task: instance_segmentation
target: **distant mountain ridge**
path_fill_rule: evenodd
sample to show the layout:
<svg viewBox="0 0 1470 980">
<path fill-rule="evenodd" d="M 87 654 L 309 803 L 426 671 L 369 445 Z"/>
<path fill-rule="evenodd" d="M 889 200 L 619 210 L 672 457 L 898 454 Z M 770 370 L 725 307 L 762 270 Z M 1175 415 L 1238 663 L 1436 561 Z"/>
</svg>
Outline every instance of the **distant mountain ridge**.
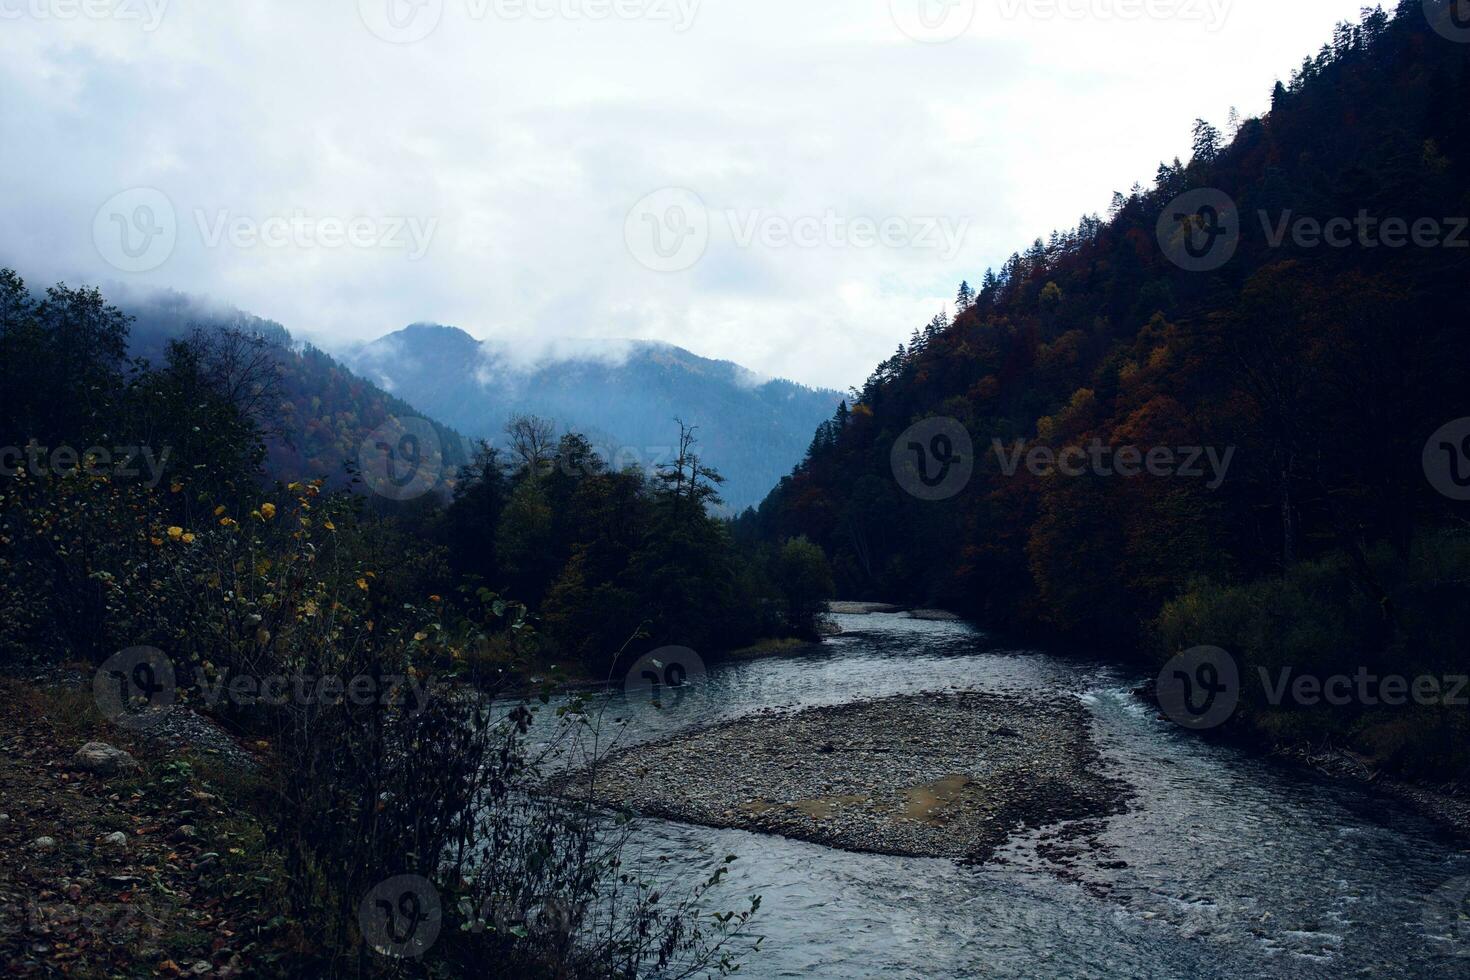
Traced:
<svg viewBox="0 0 1470 980">
<path fill-rule="evenodd" d="M 677 346 L 651 341 L 558 339 L 544 340 L 534 348 L 481 340 L 456 327 L 419 322 L 341 355 L 354 371 L 435 418 L 473 437 L 502 442 L 504 424 L 515 412 L 553 419 L 559 428 L 583 432 L 614 465 L 657 465 L 677 441 L 677 418 L 697 428 L 702 456 L 727 478 L 722 494 L 728 507 L 736 511 L 758 503 L 803 456 L 818 425 L 831 418 L 843 395 L 779 379 L 766 379 L 733 362 L 704 358 Z"/>
<path fill-rule="evenodd" d="M 173 291 L 121 298 L 117 305 L 135 318 L 129 338 L 129 355 L 161 364 L 169 341 L 186 337 L 194 330 L 234 330 L 264 338 L 275 348 L 276 369 L 281 383 L 281 401 L 276 410 L 285 437 L 268 439 L 266 469 L 271 477 L 285 481 L 322 477 L 336 487 L 349 484 L 349 468 L 359 463 L 364 440 L 396 419 L 424 417 L 436 432 L 440 456 L 435 462 L 447 486 L 451 485 L 459 467 L 468 461 L 472 450 L 470 441 L 432 416 L 359 376 L 340 361 L 311 344 L 297 342 L 283 325 L 207 299 Z"/>
</svg>

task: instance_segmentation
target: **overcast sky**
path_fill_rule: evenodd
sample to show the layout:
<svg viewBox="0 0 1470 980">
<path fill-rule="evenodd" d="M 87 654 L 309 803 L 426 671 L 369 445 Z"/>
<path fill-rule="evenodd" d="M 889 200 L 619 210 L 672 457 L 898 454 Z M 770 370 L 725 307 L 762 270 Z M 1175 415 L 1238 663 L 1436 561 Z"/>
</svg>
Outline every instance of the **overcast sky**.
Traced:
<svg viewBox="0 0 1470 980">
<path fill-rule="evenodd" d="M 655 338 L 810 384 L 855 385 L 910 332 L 952 301 L 956 286 L 1086 212 L 1105 212 L 1113 191 L 1150 179 L 1161 159 L 1187 155 L 1191 120 L 1263 111 L 1272 86 L 1359 10 L 1358 0 L 316 0 L 0 0 L 0 258 L 37 286 L 56 280 L 171 288 L 214 297 L 275 320 L 331 349 L 427 319 L 534 346 L 549 336 Z"/>
</svg>

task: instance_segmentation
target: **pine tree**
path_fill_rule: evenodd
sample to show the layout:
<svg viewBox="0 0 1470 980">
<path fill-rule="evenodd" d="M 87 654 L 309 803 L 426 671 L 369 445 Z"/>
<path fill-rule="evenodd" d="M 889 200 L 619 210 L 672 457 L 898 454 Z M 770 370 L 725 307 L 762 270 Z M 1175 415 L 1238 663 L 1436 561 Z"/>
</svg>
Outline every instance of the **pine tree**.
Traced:
<svg viewBox="0 0 1470 980">
<path fill-rule="evenodd" d="M 958 314 L 968 309 L 973 305 L 975 298 L 974 290 L 970 286 L 967 281 L 963 281 L 960 285 L 956 300 L 956 309 Z"/>
<path fill-rule="evenodd" d="M 1219 130 L 1202 118 L 1195 121 L 1193 128 L 1193 162 L 1197 164 L 1208 164 L 1214 162 L 1220 155 L 1222 140 Z"/>
</svg>

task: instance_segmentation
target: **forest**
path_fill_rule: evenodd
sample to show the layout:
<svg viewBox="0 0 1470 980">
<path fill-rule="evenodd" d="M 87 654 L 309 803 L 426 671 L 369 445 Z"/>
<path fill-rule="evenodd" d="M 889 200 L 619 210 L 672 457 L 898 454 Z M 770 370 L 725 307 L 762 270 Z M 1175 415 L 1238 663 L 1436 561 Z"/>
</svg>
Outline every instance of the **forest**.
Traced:
<svg viewBox="0 0 1470 980">
<path fill-rule="evenodd" d="M 1417 2 L 1404 2 L 1395 16 L 1371 9 L 1274 89 L 1270 113 L 1220 129 L 1203 120 L 1195 125 L 1192 158 L 1160 165 L 1154 185 L 1115 194 L 1107 217 L 1086 216 L 959 289 L 955 311 L 916 331 L 821 428 L 805 461 L 742 525 L 768 540 L 803 534 L 829 552 L 841 594 L 955 608 L 994 628 L 1158 660 L 1201 643 L 1228 649 L 1251 668 L 1293 665 L 1329 672 L 1346 664 L 1441 674 L 1465 668 L 1470 550 L 1464 506 L 1425 479 L 1425 443 L 1470 410 L 1470 336 L 1466 332 L 1470 242 L 1452 216 L 1470 213 L 1465 174 L 1470 167 L 1470 50 L 1433 31 Z M 1464 738 L 1442 742 L 1438 719 L 1270 710 L 1259 684 L 1246 684 L 1256 709 L 1238 720 L 1266 740 L 1335 737 L 1398 769 L 1464 773 Z M 945 500 L 920 499 L 894 479 L 893 444 L 925 419 L 953 419 L 971 439 L 973 477 Z M 1018 451 L 1092 456 L 1094 444 L 1110 452 L 1189 449 L 1230 463 L 1222 481 L 1174 470 L 1121 477 L 1112 467 L 1011 467 Z M 1221 194 L 1235 250 L 1221 263 L 1175 262 L 1159 233 L 1190 194 Z M 1396 220 L 1400 237 L 1380 240 L 1371 230 Z M 1321 235 L 1336 218 L 1338 232 L 1336 247 Z M 1319 234 L 1300 234 L 1304 218 Z"/>
</svg>

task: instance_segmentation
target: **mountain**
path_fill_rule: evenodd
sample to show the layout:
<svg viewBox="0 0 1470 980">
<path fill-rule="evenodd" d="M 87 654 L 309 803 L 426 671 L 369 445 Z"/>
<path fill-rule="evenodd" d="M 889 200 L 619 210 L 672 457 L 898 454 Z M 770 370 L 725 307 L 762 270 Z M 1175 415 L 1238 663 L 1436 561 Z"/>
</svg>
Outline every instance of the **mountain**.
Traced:
<svg viewBox="0 0 1470 980">
<path fill-rule="evenodd" d="M 697 428 L 701 454 L 727 479 L 721 493 L 727 507 L 738 510 L 758 503 L 807 450 L 813 428 L 833 414 L 843 396 L 834 391 L 813 389 L 786 380 L 766 380 L 731 362 L 706 359 L 673 345 L 635 341 L 552 340 L 531 351 L 476 339 L 459 328 L 417 323 L 343 355 L 355 371 L 472 437 L 501 442 L 506 421 L 517 412 L 554 420 L 560 427 L 584 433 L 614 465 L 654 466 L 670 457 L 678 434 L 676 418 Z"/>
<path fill-rule="evenodd" d="M 1115 196 L 1108 220 L 1093 215 L 986 274 L 978 296 L 962 288 L 962 313 L 879 366 L 846 417 L 821 427 L 809 455 L 759 509 L 758 532 L 774 539 L 806 535 L 831 554 L 842 594 L 944 604 L 994 625 L 1136 648 L 1172 622 L 1183 644 L 1237 641 L 1262 663 L 1293 663 L 1292 641 L 1303 661 L 1335 646 L 1374 664 L 1397 644 L 1413 650 L 1412 624 L 1433 590 L 1466 591 L 1425 555 L 1463 554 L 1464 466 L 1470 458 L 1470 333 L 1465 329 L 1470 268 L 1470 44 L 1455 42 L 1453 22 L 1431 23 L 1415 0 L 1339 27 L 1331 42 L 1274 90 L 1271 112 L 1228 133 L 1197 123 L 1193 159 L 1161 165 L 1154 186 Z M 1276 610 L 1277 622 L 1299 620 L 1290 639 L 1258 614 L 1295 594 L 1300 610 Z M 1436 632 L 1419 638 L 1425 657 L 1448 650 Z M 1131 456 L 1159 450 L 1154 475 Z"/>
<path fill-rule="evenodd" d="M 432 457 L 433 475 L 451 487 L 458 468 L 469 460 L 470 443 L 463 435 L 358 375 L 330 355 L 311 344 L 298 344 L 285 326 L 232 307 L 174 291 L 164 291 L 124 297 L 117 304 L 135 319 L 129 337 L 129 355 L 161 364 L 168 341 L 187 337 L 197 329 L 209 332 L 229 330 L 261 338 L 266 344 L 279 384 L 279 397 L 272 409 L 280 431 L 267 440 L 267 473 L 283 481 L 326 478 L 333 487 L 348 484 L 348 468 L 361 465 L 366 440 L 396 426 L 394 420 L 425 418 L 439 446 Z"/>
</svg>

